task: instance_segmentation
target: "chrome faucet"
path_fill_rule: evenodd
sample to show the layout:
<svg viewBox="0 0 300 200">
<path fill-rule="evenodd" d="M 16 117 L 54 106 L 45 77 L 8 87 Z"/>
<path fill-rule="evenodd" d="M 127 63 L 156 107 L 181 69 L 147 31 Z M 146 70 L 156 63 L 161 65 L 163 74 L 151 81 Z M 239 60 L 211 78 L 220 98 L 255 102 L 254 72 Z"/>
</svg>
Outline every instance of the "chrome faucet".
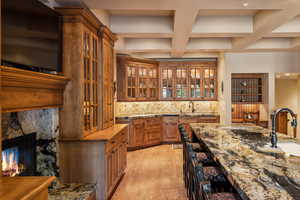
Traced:
<svg viewBox="0 0 300 200">
<path fill-rule="evenodd" d="M 191 101 L 189 103 L 189 108 L 193 107 L 192 108 L 192 113 L 194 113 L 196 111 L 194 107 L 194 103 L 195 102 Z"/>
<path fill-rule="evenodd" d="M 276 121 L 277 117 L 280 112 L 286 111 L 290 113 L 293 119 L 292 118 L 291 126 L 294 128 L 298 127 L 297 126 L 297 121 L 295 113 L 290 109 L 288 108 L 281 108 L 274 111 L 272 118 L 272 125 L 271 140 L 272 148 L 277 148 L 277 144 L 278 140 L 276 132 L 276 123 L 277 123 Z"/>
</svg>

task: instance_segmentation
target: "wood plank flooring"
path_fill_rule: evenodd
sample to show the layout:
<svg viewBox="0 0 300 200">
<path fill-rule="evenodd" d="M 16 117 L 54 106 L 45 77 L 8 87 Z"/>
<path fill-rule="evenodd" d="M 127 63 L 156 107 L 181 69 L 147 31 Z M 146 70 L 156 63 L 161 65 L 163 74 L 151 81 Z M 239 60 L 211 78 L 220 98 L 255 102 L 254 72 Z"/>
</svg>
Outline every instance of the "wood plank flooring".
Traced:
<svg viewBox="0 0 300 200">
<path fill-rule="evenodd" d="M 162 145 L 132 152 L 128 152 L 127 160 L 128 164 L 125 173 L 126 173 L 116 191 L 112 197 L 112 200 L 187 200 L 182 174 L 182 149 L 173 149 L 171 145 Z"/>
</svg>

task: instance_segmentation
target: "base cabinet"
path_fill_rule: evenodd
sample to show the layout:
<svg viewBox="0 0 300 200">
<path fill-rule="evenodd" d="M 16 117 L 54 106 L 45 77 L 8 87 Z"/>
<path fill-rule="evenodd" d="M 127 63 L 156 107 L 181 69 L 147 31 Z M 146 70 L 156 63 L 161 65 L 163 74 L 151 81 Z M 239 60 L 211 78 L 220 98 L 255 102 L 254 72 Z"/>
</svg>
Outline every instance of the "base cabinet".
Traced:
<svg viewBox="0 0 300 200">
<path fill-rule="evenodd" d="M 133 150 L 160 144 L 165 143 L 180 143 L 180 135 L 178 129 L 178 124 L 183 123 L 187 124 L 190 123 L 219 123 L 219 116 L 212 116 L 208 117 L 200 116 L 193 117 L 187 116 L 188 117 L 182 116 L 163 116 L 161 117 L 145 117 L 137 118 L 129 119 L 131 118 L 125 119 L 117 119 L 117 123 L 123 123 L 129 124 L 128 144 L 127 147 L 128 150 Z"/>
<path fill-rule="evenodd" d="M 161 132 L 161 118 L 156 118 L 152 117 L 154 118 L 147 118 L 135 119 L 130 121 L 130 131 L 128 141 L 128 148 L 134 148 L 142 146 L 149 146 L 153 145 L 158 144 L 161 142 L 162 133 Z"/>
<path fill-rule="evenodd" d="M 60 166 L 61 174 L 60 178 L 63 183 L 97 183 L 96 188 L 96 200 L 106 200 L 110 198 L 113 192 L 124 173 L 127 163 L 127 149 L 128 129 L 127 125 L 122 124 L 123 128 L 118 132 L 113 134 L 114 136 L 108 139 L 106 138 L 98 139 L 98 137 L 75 141 L 67 140 L 60 141 Z M 107 133 L 107 129 L 98 135 L 106 137 Z M 116 124 L 108 130 L 116 131 Z"/>
<path fill-rule="evenodd" d="M 106 159 L 106 176 L 107 174 L 106 183 L 106 197 L 108 200 L 114 190 L 115 187 L 118 183 L 120 179 L 123 175 L 127 164 L 127 135 L 128 129 L 126 128 L 106 144 L 106 151 L 105 155 Z"/>
<path fill-rule="evenodd" d="M 178 130 L 178 117 L 164 117 L 163 120 L 163 141 L 166 142 L 179 142 L 180 140 L 180 138 Z"/>
</svg>

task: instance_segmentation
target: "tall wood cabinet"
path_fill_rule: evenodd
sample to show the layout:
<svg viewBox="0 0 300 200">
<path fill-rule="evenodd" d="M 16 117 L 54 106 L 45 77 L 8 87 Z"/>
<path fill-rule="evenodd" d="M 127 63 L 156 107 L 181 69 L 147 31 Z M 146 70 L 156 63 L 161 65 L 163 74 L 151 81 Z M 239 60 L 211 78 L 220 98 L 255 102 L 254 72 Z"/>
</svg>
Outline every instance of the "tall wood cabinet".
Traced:
<svg viewBox="0 0 300 200">
<path fill-rule="evenodd" d="M 64 105 L 60 113 L 61 138 L 81 138 L 94 132 L 114 125 L 114 109 L 113 105 L 114 101 L 113 71 L 114 61 L 114 51 L 113 46 L 116 39 L 115 35 L 105 26 L 86 8 L 57 8 L 56 10 L 63 15 L 63 74 L 72 80 L 67 86 L 64 95 Z"/>
<path fill-rule="evenodd" d="M 103 26 L 102 26 L 100 30 L 101 41 L 102 53 L 102 69 L 101 73 L 102 85 L 101 83 L 102 89 L 102 108 L 101 112 L 102 116 L 102 128 L 107 128 L 113 125 L 114 123 L 114 95 L 115 91 L 114 80 L 114 43 L 116 39 L 116 37 L 107 27 Z"/>
<path fill-rule="evenodd" d="M 139 101 L 154 100 L 158 100 L 158 62 L 154 61 L 154 60 L 133 58 L 129 56 L 123 55 L 117 55 L 117 88 L 118 101 Z"/>
<path fill-rule="evenodd" d="M 117 37 L 105 26 L 86 8 L 57 8 L 57 11 L 63 15 L 63 73 L 70 81 L 65 90 L 64 95 L 64 104 L 60 112 L 60 178 L 62 182 L 71 183 L 96 183 L 97 187 L 97 200 L 105 200 L 109 198 L 124 172 L 126 166 L 127 138 L 127 125 L 114 124 L 114 67 L 114 43 Z"/>
</svg>

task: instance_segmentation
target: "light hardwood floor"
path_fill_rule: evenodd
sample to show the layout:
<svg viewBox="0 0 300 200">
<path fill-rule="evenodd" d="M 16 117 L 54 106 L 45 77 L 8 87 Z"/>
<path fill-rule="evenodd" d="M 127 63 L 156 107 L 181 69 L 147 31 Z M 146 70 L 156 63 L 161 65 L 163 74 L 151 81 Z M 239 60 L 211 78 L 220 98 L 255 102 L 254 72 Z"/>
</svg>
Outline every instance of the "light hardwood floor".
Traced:
<svg viewBox="0 0 300 200">
<path fill-rule="evenodd" d="M 162 145 L 132 152 L 128 152 L 126 173 L 111 200 L 187 200 L 184 185 L 182 174 L 182 149 L 172 149 L 172 145 Z"/>
</svg>

